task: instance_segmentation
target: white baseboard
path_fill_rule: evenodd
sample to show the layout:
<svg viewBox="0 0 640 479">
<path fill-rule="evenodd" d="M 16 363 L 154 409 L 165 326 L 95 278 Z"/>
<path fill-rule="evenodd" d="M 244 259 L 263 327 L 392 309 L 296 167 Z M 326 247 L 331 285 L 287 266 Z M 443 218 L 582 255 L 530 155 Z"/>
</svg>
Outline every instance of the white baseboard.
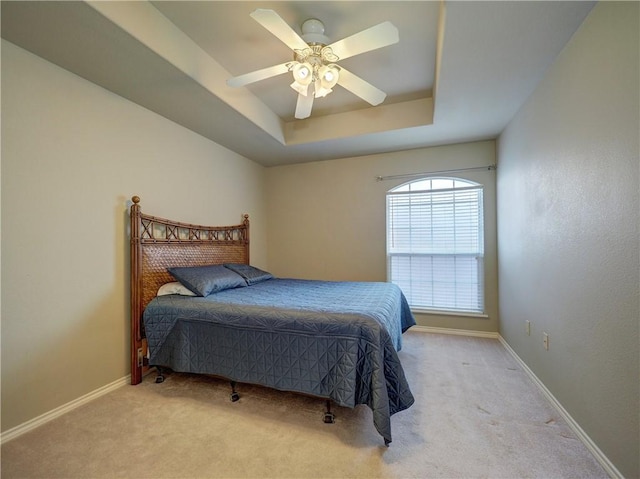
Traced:
<svg viewBox="0 0 640 479">
<path fill-rule="evenodd" d="M 30 431 L 85 404 L 118 388 L 130 383 L 130 375 L 126 376 L 93 391 L 85 395 L 15 427 L 3 432 L 0 437 L 0 445 Z"/>
<path fill-rule="evenodd" d="M 497 332 L 492 332 L 469 330 L 456 329 L 436 327 L 424 326 L 418 325 L 411 327 L 410 331 L 415 331 L 429 333 L 456 335 L 476 337 L 485 338 L 498 339 L 499 335 Z"/>
<path fill-rule="evenodd" d="M 505 348 L 514 358 L 523 369 L 530 377 L 534 383 L 566 422 L 572 430 L 581 441 L 594 456 L 611 478 L 618 479 L 624 479 L 624 477 L 580 426 L 564 408 L 560 403 L 547 388 L 544 384 L 510 346 L 502 336 L 498 334 L 498 339 Z"/>
</svg>

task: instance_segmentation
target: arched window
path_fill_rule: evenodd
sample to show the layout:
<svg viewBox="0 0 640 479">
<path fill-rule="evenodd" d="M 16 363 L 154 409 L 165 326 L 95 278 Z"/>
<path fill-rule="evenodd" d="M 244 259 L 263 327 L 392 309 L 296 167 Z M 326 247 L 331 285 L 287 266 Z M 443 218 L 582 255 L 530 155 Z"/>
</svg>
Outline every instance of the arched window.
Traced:
<svg viewBox="0 0 640 479">
<path fill-rule="evenodd" d="M 387 263 L 388 279 L 402 289 L 412 309 L 482 313 L 484 309 L 484 272 L 483 191 L 482 185 L 458 178 L 429 177 L 415 180 L 392 189 L 387 193 Z"/>
</svg>

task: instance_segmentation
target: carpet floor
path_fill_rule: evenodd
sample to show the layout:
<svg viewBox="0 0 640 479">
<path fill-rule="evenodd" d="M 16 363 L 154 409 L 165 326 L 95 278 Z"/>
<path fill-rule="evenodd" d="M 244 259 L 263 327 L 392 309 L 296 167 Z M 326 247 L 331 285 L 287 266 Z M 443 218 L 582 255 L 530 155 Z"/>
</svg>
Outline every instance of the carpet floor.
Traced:
<svg viewBox="0 0 640 479">
<path fill-rule="evenodd" d="M 217 378 L 175 373 L 168 375 L 164 383 L 156 385 L 152 374 L 137 386 L 124 386 L 1 446 L 1 478 L 427 478 L 606 478 L 607 474 L 498 340 L 408 331 L 404 336 L 404 346 L 399 354 L 416 401 L 412 407 L 392 417 L 393 442 L 387 448 L 373 426 L 371 412 L 365 405 L 351 409 L 334 406 L 335 424 L 323 424 L 324 400 L 243 384 L 237 385 L 241 400 L 231 403 L 229 382 Z"/>
</svg>

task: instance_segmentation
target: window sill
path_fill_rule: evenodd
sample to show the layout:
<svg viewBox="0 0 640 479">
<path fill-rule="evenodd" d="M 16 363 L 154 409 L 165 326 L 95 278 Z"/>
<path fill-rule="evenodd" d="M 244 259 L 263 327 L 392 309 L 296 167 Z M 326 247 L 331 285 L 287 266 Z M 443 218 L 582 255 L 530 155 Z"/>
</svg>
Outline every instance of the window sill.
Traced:
<svg viewBox="0 0 640 479">
<path fill-rule="evenodd" d="M 415 308 L 411 308 L 412 312 L 417 314 L 434 315 L 443 316 L 447 316 L 468 317 L 482 319 L 489 319 L 489 316 L 485 313 L 478 313 L 462 311 L 438 310 L 432 310 Z"/>
</svg>

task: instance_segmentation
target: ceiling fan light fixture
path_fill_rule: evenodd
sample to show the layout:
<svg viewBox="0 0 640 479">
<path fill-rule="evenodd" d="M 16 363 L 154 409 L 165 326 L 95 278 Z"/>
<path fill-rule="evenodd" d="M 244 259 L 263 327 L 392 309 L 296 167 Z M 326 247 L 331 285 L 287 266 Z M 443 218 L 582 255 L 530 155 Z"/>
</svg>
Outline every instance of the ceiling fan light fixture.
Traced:
<svg viewBox="0 0 640 479">
<path fill-rule="evenodd" d="M 323 65 L 318 70 L 318 79 L 315 85 L 315 97 L 320 99 L 333 91 L 332 88 L 336 85 L 339 80 L 339 70 L 336 65 Z"/>
<path fill-rule="evenodd" d="M 334 90 L 330 89 L 324 88 L 323 87 L 316 84 L 316 89 L 314 94 L 315 98 L 322 98 L 326 96 Z"/>
<path fill-rule="evenodd" d="M 294 82 L 290 84 L 291 88 L 297 92 L 302 95 L 307 96 L 309 91 L 310 86 L 309 84 L 305 85 L 298 83 L 300 82 L 294 81 Z"/>
<path fill-rule="evenodd" d="M 306 62 L 298 62 L 292 67 L 292 71 L 294 82 L 290 86 L 300 94 L 306 96 L 308 93 L 310 84 L 314 81 L 314 71 L 312 65 Z"/>
<path fill-rule="evenodd" d="M 320 83 L 323 88 L 331 89 L 336 85 L 339 80 L 339 68 L 335 65 L 324 65 L 318 69 L 318 75 Z"/>
<path fill-rule="evenodd" d="M 298 63 L 292 67 L 292 71 L 295 82 L 299 84 L 304 86 L 308 86 L 313 80 L 313 68 L 310 63 Z"/>
</svg>

